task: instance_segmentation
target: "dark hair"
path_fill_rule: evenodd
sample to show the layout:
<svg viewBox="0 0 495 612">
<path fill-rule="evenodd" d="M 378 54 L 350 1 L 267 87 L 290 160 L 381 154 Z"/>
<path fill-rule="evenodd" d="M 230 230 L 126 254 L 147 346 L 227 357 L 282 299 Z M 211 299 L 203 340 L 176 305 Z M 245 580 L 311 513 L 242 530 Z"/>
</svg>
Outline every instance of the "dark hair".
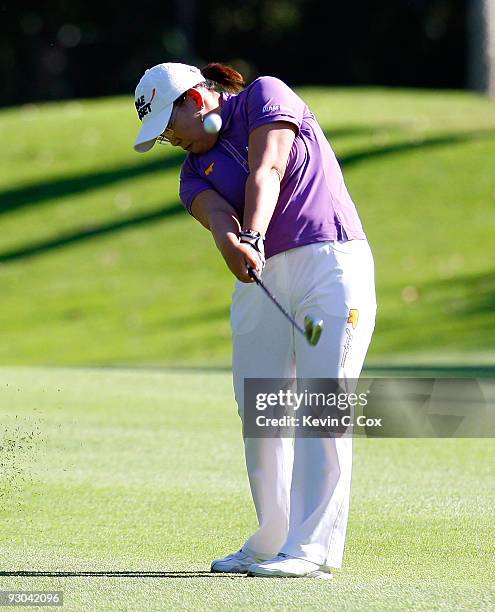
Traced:
<svg viewBox="0 0 495 612">
<path fill-rule="evenodd" d="M 233 68 L 224 64 L 218 63 L 210 63 L 201 69 L 201 72 L 207 81 L 203 85 L 210 89 L 214 89 L 220 92 L 226 91 L 232 93 L 238 93 L 245 87 L 245 81 L 243 76 Z"/>
<path fill-rule="evenodd" d="M 219 92 L 239 93 L 245 86 L 245 81 L 243 76 L 233 68 L 224 64 L 218 63 L 209 63 L 200 70 L 202 75 L 207 80 L 197 85 L 204 87 L 209 90 L 213 90 Z M 187 91 L 174 101 L 174 107 L 181 106 L 187 97 Z"/>
</svg>

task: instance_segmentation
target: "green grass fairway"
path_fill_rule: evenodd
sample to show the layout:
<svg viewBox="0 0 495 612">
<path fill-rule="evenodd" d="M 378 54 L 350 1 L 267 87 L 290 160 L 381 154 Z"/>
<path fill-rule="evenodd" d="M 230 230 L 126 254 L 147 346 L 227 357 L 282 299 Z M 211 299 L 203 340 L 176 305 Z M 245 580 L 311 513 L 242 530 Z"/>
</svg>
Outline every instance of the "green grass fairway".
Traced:
<svg viewBox="0 0 495 612">
<path fill-rule="evenodd" d="M 353 494 L 345 566 L 330 583 L 306 579 L 271 580 L 208 575 L 209 560 L 237 549 L 256 524 L 243 462 L 241 434 L 228 372 L 174 370 L 7 368 L 0 368 L 1 451 L 0 494 L 0 590 L 64 590 L 64 610 L 266 610 L 371 610 L 494 609 L 493 573 L 494 444 L 492 440 L 355 440 Z M 18 572 L 72 572 L 67 576 L 14 575 Z"/>
<path fill-rule="evenodd" d="M 14 365 L 37 364 L 76 365 L 129 364 L 228 364 L 230 340 L 228 309 L 233 282 L 207 231 L 185 213 L 178 201 L 178 174 L 183 152 L 158 146 L 146 156 L 134 153 L 131 147 L 139 126 L 130 97 L 33 105 L 0 111 L 0 132 L 5 145 L 0 152 L 0 211 L 2 227 L 0 238 L 0 292 L 2 296 L 0 363 Z M 357 205 L 375 255 L 379 309 L 376 331 L 369 355 L 371 362 L 477 360 L 482 353 L 484 363 L 493 363 L 495 340 L 495 276 L 493 272 L 493 228 L 495 224 L 495 105 L 488 99 L 464 92 L 406 90 L 305 88 L 299 91 L 317 115 L 342 164 L 348 187 Z"/>
</svg>

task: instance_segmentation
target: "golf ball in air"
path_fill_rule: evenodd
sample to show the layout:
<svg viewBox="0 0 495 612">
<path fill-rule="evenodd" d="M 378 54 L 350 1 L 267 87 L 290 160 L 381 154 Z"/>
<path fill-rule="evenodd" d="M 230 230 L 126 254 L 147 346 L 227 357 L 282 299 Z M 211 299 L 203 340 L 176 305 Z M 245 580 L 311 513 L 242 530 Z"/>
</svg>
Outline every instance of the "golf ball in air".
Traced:
<svg viewBox="0 0 495 612">
<path fill-rule="evenodd" d="M 204 119 L 203 126 L 204 124 L 204 129 L 207 133 L 211 134 L 215 134 L 219 132 L 221 128 L 222 124 L 222 120 L 219 114 L 215 113 L 209 113 Z"/>
</svg>

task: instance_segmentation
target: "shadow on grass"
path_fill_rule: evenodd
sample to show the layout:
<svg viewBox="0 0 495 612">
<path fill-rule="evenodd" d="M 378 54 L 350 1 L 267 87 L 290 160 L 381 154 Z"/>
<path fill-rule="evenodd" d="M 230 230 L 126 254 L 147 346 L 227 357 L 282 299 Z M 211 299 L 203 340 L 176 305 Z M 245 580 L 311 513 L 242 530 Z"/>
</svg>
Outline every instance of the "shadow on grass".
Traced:
<svg viewBox="0 0 495 612">
<path fill-rule="evenodd" d="M 30 183 L 21 187 L 9 189 L 0 192 L 0 214 L 28 206 L 39 204 L 43 202 L 81 193 L 104 187 L 121 181 L 138 177 L 159 171 L 165 171 L 180 167 L 184 157 L 182 153 L 174 152 L 167 156 L 147 162 L 119 168 L 89 172 L 72 176 L 56 178 Z"/>
<path fill-rule="evenodd" d="M 231 578 L 245 578 L 245 574 L 235 574 L 217 573 L 206 571 L 0 571 L 0 577 L 4 576 L 13 577 L 56 577 L 60 578 L 71 577 L 86 577 L 139 578 Z"/>
<path fill-rule="evenodd" d="M 49 240 L 44 241 L 16 249 L 0 254 L 0 263 L 4 263 L 21 260 L 38 254 L 47 252 L 76 243 L 102 236 L 108 235 L 129 227 L 135 227 L 149 223 L 171 218 L 186 211 L 181 204 L 178 203 L 170 207 L 160 208 L 151 212 L 129 218 L 118 222 L 110 223 L 68 234 Z"/>
<path fill-rule="evenodd" d="M 494 344 L 495 270 L 462 274 L 458 271 L 451 270 L 447 278 L 431 278 L 416 284 L 417 297 L 412 303 L 403 303 L 401 296 L 402 285 L 394 285 L 395 290 L 390 293 L 391 286 L 387 288 L 388 311 L 378 314 L 376 332 L 387 354 L 400 353 L 444 353 L 448 351 L 467 352 L 467 365 L 456 359 L 443 365 L 434 357 L 432 364 L 411 365 L 416 372 L 435 371 L 434 375 L 451 374 L 455 376 L 495 376 L 495 364 L 491 365 L 485 357 L 475 358 L 476 354 L 492 354 Z M 395 370 L 400 372 L 403 368 L 400 362 L 396 365 L 391 359 L 388 364 L 379 359 L 377 370 Z M 395 295 L 392 308 L 391 294 Z M 450 261 L 446 257 L 445 266 Z"/>
<path fill-rule="evenodd" d="M 460 275 L 453 275 L 448 278 L 430 281 L 422 285 L 421 290 L 433 294 L 438 294 L 437 303 L 442 300 L 446 302 L 449 313 L 461 317 L 468 317 L 474 314 L 485 312 L 495 312 L 495 272 L 483 272 Z"/>
<path fill-rule="evenodd" d="M 163 170 L 167 170 L 180 167 L 184 157 L 182 152 L 173 151 L 169 155 L 148 162 L 120 168 L 90 172 L 67 177 L 54 178 L 44 181 L 34 182 L 24 186 L 10 189 L 0 192 L 0 214 L 30 205 L 35 205 L 45 201 L 64 197 L 107 186 L 114 183 Z M 374 158 L 411 150 L 462 143 L 483 138 L 488 138 L 495 135 L 495 130 L 479 130 L 469 132 L 422 138 L 363 150 L 341 157 L 340 161 L 344 166 Z M 360 126 L 345 126 L 326 130 L 325 135 L 329 138 L 334 138 L 365 134 L 371 135 L 374 133 L 393 130 L 396 126 L 385 125 L 371 126 L 362 125 Z"/>
<path fill-rule="evenodd" d="M 403 134 L 406 130 L 403 125 L 397 124 L 388 124 L 370 125 L 362 124 L 360 125 L 355 125 L 343 126 L 332 128 L 325 128 L 324 131 L 326 137 L 332 141 L 335 139 L 359 136 L 365 136 L 372 137 L 377 134 L 385 132 L 400 132 Z"/>
<path fill-rule="evenodd" d="M 386 375 L 394 378 L 422 378 L 426 377 L 445 378 L 495 378 L 495 366 L 485 365 L 436 365 L 432 364 L 416 365 L 388 365 L 385 361 L 382 365 L 366 365 L 363 373 L 363 377 L 373 377 L 374 374 Z"/>
<path fill-rule="evenodd" d="M 127 179 L 162 170 L 179 167 L 183 159 L 182 153 L 175 153 L 166 157 L 144 164 L 64 178 L 35 183 L 19 188 L 0 192 L 0 214 L 22 207 L 61 197 L 94 189 Z M 72 233 L 0 254 L 0 264 L 23 259 L 92 238 L 108 234 L 137 225 L 166 219 L 174 216 L 183 210 L 179 203 L 172 207 L 161 209 L 125 220 L 103 225 L 99 227 Z M 495 136 L 495 130 L 479 130 L 470 132 L 431 137 L 367 149 L 343 156 L 339 160 L 344 168 L 373 159 L 403 152 L 465 143 Z M 359 127 L 349 126 L 326 131 L 325 134 L 331 137 L 348 135 L 391 128 L 387 126 Z"/>
<path fill-rule="evenodd" d="M 420 283 L 416 288 L 418 292 L 418 302 L 410 305 L 403 305 L 403 308 L 414 308 L 423 302 L 427 303 L 430 310 L 434 309 L 442 317 L 468 318 L 483 312 L 495 312 L 495 271 L 484 271 L 466 274 L 450 273 L 448 277 L 428 280 Z M 387 322 L 387 326 L 391 329 L 396 329 L 402 325 L 401 320 Z M 402 285 L 396 288 L 395 293 L 399 301 Z"/>
<path fill-rule="evenodd" d="M 373 159 L 410 151 L 429 149 L 451 145 L 461 144 L 472 141 L 491 138 L 495 137 L 495 129 L 487 129 L 455 134 L 449 134 L 424 138 L 420 137 L 399 143 L 376 147 L 348 154 L 338 158 L 341 165 L 345 168 L 357 163 L 366 161 Z M 328 138 L 332 138 L 332 132 L 328 131 L 324 133 Z"/>
<path fill-rule="evenodd" d="M 42 203 L 50 200 L 78 194 L 151 173 L 173 169 L 178 169 L 184 159 L 184 153 L 174 150 L 166 156 L 147 162 L 125 167 L 84 173 L 66 177 L 52 178 L 48 180 L 33 182 L 23 186 L 0 191 L 0 214 L 6 213 L 13 210 Z M 365 134 L 370 136 L 375 133 L 396 129 L 397 126 L 390 125 L 370 126 L 363 125 L 361 126 L 344 126 L 327 131 L 327 135 L 333 138 L 361 135 Z"/>
</svg>

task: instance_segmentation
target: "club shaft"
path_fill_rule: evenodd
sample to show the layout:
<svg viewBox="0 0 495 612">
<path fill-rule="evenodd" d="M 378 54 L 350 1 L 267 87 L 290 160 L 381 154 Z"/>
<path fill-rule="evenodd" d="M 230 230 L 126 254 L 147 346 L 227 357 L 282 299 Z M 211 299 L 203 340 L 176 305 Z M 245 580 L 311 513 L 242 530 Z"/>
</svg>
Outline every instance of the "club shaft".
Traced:
<svg viewBox="0 0 495 612">
<path fill-rule="evenodd" d="M 254 269 L 248 266 L 248 272 L 249 276 L 255 280 L 255 281 L 283 314 L 302 335 L 306 337 L 305 331 L 294 319 L 278 301 L 272 293 L 268 289 L 264 284 L 257 274 Z"/>
</svg>

